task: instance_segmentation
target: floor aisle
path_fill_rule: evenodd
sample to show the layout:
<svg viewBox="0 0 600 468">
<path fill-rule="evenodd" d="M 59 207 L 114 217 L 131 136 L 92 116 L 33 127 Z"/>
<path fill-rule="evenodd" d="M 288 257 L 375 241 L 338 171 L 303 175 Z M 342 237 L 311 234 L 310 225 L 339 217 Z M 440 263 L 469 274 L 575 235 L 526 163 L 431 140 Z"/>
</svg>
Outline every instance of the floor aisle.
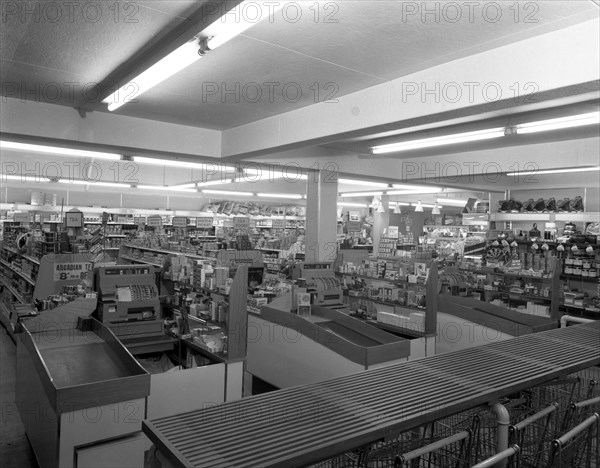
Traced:
<svg viewBox="0 0 600 468">
<path fill-rule="evenodd" d="M 29 444 L 15 404 L 16 354 L 16 346 L 7 333 L 4 327 L 0 325 L 0 468 L 37 468 L 37 462 Z"/>
</svg>

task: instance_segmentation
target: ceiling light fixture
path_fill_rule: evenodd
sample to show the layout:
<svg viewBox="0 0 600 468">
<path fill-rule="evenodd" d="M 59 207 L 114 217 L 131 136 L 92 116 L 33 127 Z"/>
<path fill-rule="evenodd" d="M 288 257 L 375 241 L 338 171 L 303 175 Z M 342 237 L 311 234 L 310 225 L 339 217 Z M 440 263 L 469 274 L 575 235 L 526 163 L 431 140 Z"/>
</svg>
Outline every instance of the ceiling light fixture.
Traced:
<svg viewBox="0 0 600 468">
<path fill-rule="evenodd" d="M 534 133 L 552 130 L 563 129 L 581 126 L 597 124 L 600 122 L 600 112 L 599 111 L 576 115 L 533 122 L 515 125 L 513 130 L 518 134 L 523 134 Z"/>
<path fill-rule="evenodd" d="M 411 203 L 411 206 L 415 206 L 416 207 L 420 206 L 422 208 L 432 208 L 435 206 L 432 204 L 428 204 L 420 203 L 420 200 L 419 202 L 415 204 L 416 203 Z M 419 211 L 423 211 L 422 209 Z M 415 211 L 417 211 L 416 209 Z"/>
<path fill-rule="evenodd" d="M 421 200 L 420 199 L 416 205 L 412 204 L 411 205 L 415 206 L 415 212 L 423 212 L 423 206 L 421 202 Z"/>
<path fill-rule="evenodd" d="M 198 188 L 199 187 L 212 186 L 226 184 L 232 183 L 236 182 L 232 179 L 228 179 L 224 180 L 213 180 L 204 182 L 200 182 L 196 184 Z"/>
<path fill-rule="evenodd" d="M 154 165 L 172 167 L 176 167 L 198 169 L 205 169 L 207 165 L 200 163 L 196 163 L 184 161 L 170 160 L 152 158 L 137 156 L 133 156 L 132 159 L 134 162 L 147 165 Z"/>
<path fill-rule="evenodd" d="M 202 193 L 212 194 L 225 195 L 242 196 L 246 197 L 250 197 L 254 195 L 252 192 L 245 192 L 231 191 L 219 190 L 205 189 L 201 191 L 203 192 Z"/>
<path fill-rule="evenodd" d="M 148 190 L 171 191 L 182 192 L 193 193 L 197 193 L 197 190 L 193 189 L 184 188 L 180 188 L 176 186 L 164 186 L 144 185 L 137 185 L 136 187 L 139 189 Z"/>
<path fill-rule="evenodd" d="M 180 184 L 171 186 L 173 187 L 182 189 L 189 188 L 194 188 L 196 187 L 196 183 L 187 183 L 185 184 Z"/>
<path fill-rule="evenodd" d="M 385 188 L 389 187 L 389 184 L 380 182 L 375 182 L 359 180 L 346 179 L 340 178 L 337 183 L 344 184 L 363 186 L 370 186 L 374 187 Z"/>
<path fill-rule="evenodd" d="M 438 203 L 436 202 L 433 207 L 432 211 L 432 215 L 439 215 L 440 213 L 440 209 Z"/>
<path fill-rule="evenodd" d="M 464 199 L 446 198 L 437 198 L 435 202 L 439 205 L 446 206 L 457 206 L 464 207 L 468 201 L 468 200 Z"/>
<path fill-rule="evenodd" d="M 379 196 L 383 195 L 384 191 L 379 191 L 375 192 L 354 192 L 340 193 L 339 196 L 343 198 L 357 197 L 370 196 Z"/>
<path fill-rule="evenodd" d="M 131 188 L 130 184 L 110 182 L 97 181 L 91 180 L 86 180 L 64 179 L 65 178 L 57 180 L 59 183 L 79 185 L 99 186 L 103 187 L 124 188 Z"/>
<path fill-rule="evenodd" d="M 409 190 L 387 191 L 388 196 L 389 195 L 416 195 L 420 194 L 439 193 L 443 191 L 443 189 L 441 188 L 422 188 L 424 189 L 413 190 Z"/>
<path fill-rule="evenodd" d="M 291 194 L 271 193 L 259 193 L 255 194 L 259 197 L 272 198 L 284 198 L 297 199 L 301 199 L 303 195 L 299 194 Z"/>
<path fill-rule="evenodd" d="M 397 205 L 394 208 L 393 213 L 396 214 L 401 214 L 402 212 L 399 204 L 395 204 Z"/>
<path fill-rule="evenodd" d="M 284 2 L 260 1 L 253 1 L 251 2 L 241 2 L 235 8 L 221 16 L 221 18 L 202 31 L 202 34 L 207 36 L 205 43 L 206 49 L 213 50 L 222 45 L 264 19 L 268 18 L 284 6 Z"/>
<path fill-rule="evenodd" d="M 369 205 L 359 203 L 343 202 L 338 202 L 337 204 L 338 206 L 342 206 L 357 207 L 365 208 Z"/>
<path fill-rule="evenodd" d="M 505 136 L 505 127 L 460 133 L 456 134 L 401 142 L 376 146 L 372 147 L 372 154 L 378 154 L 396 152 L 433 147 L 437 146 L 462 143 L 497 138 Z"/>
<path fill-rule="evenodd" d="M 580 172 L 585 172 L 600 171 L 600 166 L 592 166 L 590 167 L 568 168 L 560 169 L 538 170 L 530 171 L 514 172 L 506 173 L 506 176 L 534 175 L 553 174 L 569 173 Z"/>
<path fill-rule="evenodd" d="M 42 182 L 50 182 L 50 180 L 36 176 L 17 175 L 13 174 L 0 174 L 0 181 L 4 182 L 8 180 L 15 180 L 23 182 L 33 182 L 37 183 Z"/>
<path fill-rule="evenodd" d="M 121 160 L 121 155 L 119 154 L 82 150 L 67 148 L 49 146 L 33 144 L 5 141 L 0 141 L 0 148 L 8 150 L 29 151 L 57 155 L 72 157 L 86 157 L 98 159 L 115 160 Z"/>
<path fill-rule="evenodd" d="M 200 59 L 200 46 L 198 41 L 195 37 L 192 41 L 184 44 L 154 64 L 117 90 L 102 101 L 108 104 L 108 110 L 113 111 L 125 104 L 133 101 L 147 91 L 190 65 Z"/>
</svg>

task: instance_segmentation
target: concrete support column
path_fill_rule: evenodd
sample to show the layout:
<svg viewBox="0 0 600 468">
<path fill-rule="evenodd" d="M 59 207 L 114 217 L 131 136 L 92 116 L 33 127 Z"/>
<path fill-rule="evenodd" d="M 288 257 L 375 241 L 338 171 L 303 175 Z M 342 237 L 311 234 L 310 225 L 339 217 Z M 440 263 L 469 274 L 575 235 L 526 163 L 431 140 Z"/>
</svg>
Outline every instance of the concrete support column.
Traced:
<svg viewBox="0 0 600 468">
<path fill-rule="evenodd" d="M 326 261 L 333 262 L 337 254 L 337 175 L 329 171 L 315 171 L 308 174 L 307 188 L 306 233 L 305 243 L 306 247 L 306 262 Z"/>
<path fill-rule="evenodd" d="M 384 230 L 388 227 L 390 222 L 389 209 L 389 196 L 383 195 L 381 198 L 381 203 L 383 206 L 384 212 L 377 212 L 377 208 L 374 208 L 374 220 L 372 237 L 373 239 L 373 252 L 375 256 L 378 256 L 379 244 L 380 239 L 383 235 Z"/>
</svg>

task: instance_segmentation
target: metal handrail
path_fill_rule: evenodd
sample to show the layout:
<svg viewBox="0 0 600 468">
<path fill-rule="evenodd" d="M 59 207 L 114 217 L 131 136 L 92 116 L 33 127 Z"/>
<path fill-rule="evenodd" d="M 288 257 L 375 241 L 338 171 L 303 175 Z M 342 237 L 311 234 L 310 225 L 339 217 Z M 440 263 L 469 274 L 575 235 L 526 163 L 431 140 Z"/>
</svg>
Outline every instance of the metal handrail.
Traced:
<svg viewBox="0 0 600 468">
<path fill-rule="evenodd" d="M 504 450 L 481 462 L 477 464 L 472 466 L 471 468 L 487 468 L 494 467 L 498 463 L 507 460 L 511 457 L 515 455 L 520 453 L 520 447 L 515 444 Z"/>
<path fill-rule="evenodd" d="M 398 461 L 402 463 L 418 458 L 426 454 L 444 447 L 453 443 L 458 442 L 464 440 L 470 436 L 470 431 L 461 431 L 461 432 L 454 434 L 450 436 L 414 450 L 406 453 L 397 457 Z"/>
</svg>

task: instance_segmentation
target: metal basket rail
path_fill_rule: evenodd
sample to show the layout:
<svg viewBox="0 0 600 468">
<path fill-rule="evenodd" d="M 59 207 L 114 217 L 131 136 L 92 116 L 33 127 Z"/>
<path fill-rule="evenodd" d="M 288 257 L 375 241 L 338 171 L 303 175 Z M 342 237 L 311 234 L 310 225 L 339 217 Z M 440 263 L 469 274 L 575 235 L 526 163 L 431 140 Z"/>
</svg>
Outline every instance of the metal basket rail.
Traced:
<svg viewBox="0 0 600 468">
<path fill-rule="evenodd" d="M 600 416 L 597 412 L 593 414 L 552 442 L 552 452 L 549 467 L 555 468 L 568 467 L 575 467 L 596 468 L 600 466 L 599 438 L 600 434 Z"/>
</svg>

